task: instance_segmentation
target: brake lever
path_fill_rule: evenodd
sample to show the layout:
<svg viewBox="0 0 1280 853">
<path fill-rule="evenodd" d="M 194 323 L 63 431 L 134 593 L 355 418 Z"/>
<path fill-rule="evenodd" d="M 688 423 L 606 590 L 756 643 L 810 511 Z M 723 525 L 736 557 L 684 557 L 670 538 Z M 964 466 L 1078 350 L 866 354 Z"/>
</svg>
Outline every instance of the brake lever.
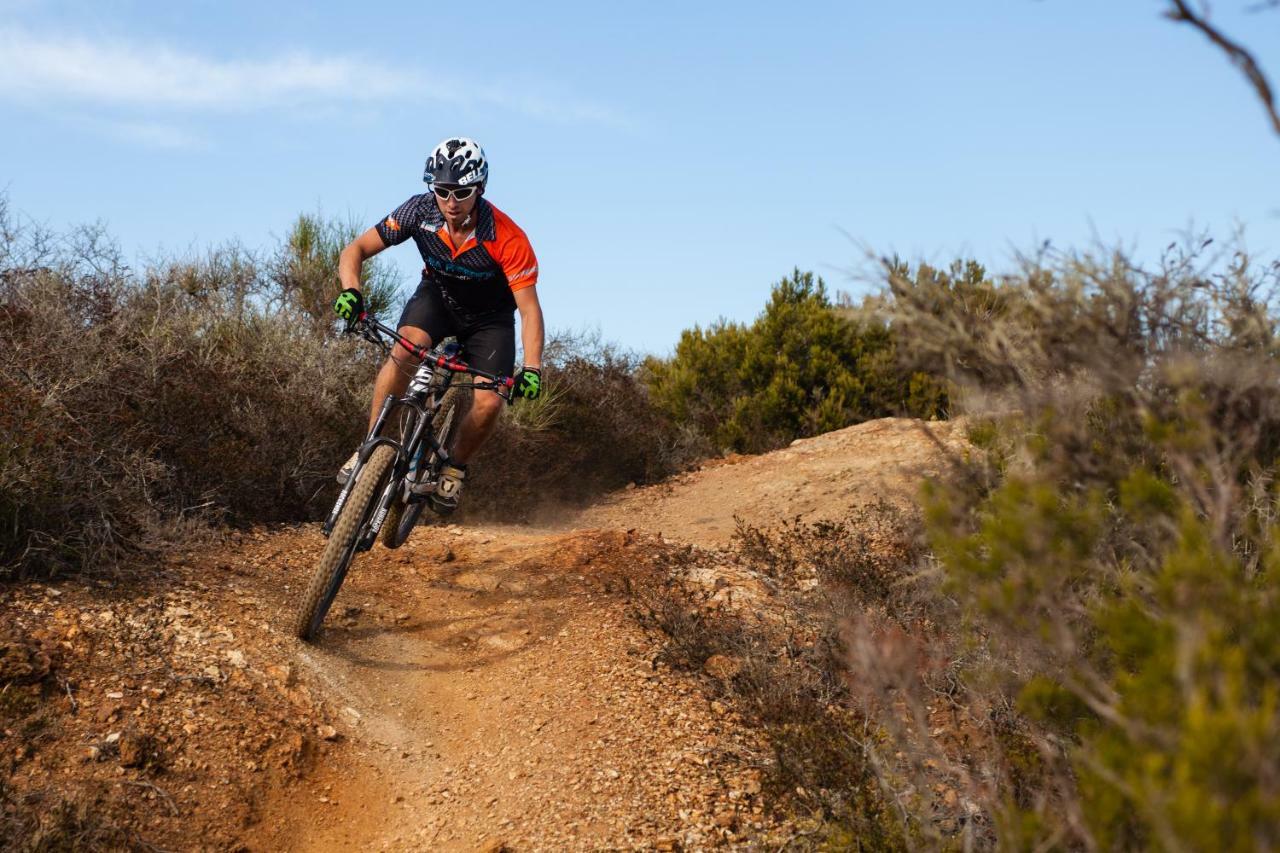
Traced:
<svg viewBox="0 0 1280 853">
<path fill-rule="evenodd" d="M 385 347 L 385 343 L 382 338 L 373 327 L 368 324 L 363 316 L 356 324 L 357 332 L 367 341 L 377 344 Z"/>
<path fill-rule="evenodd" d="M 480 383 L 472 382 L 471 387 L 475 390 L 485 390 L 492 391 L 506 401 L 506 405 L 510 406 L 516 401 L 513 393 L 514 383 L 509 377 L 503 383 L 495 380 L 491 380 Z"/>
</svg>

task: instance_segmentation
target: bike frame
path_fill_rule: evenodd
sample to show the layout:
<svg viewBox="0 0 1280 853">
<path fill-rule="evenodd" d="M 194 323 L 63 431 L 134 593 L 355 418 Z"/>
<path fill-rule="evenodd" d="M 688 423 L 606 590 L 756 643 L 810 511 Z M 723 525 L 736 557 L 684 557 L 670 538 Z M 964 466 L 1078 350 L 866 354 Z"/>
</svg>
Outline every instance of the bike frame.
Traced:
<svg viewBox="0 0 1280 853">
<path fill-rule="evenodd" d="M 514 379 L 470 367 L 459 357 L 456 345 L 439 345 L 431 349 L 417 346 L 393 329 L 372 318 L 363 315 L 348 331 L 353 331 L 389 352 L 395 346 L 403 346 L 420 361 L 408 391 L 398 398 L 388 394 L 373 425 L 359 449 L 358 461 L 343 487 L 322 528 L 323 534 L 328 537 L 361 472 L 375 448 L 381 445 L 391 446 L 397 454 L 391 476 L 364 530 L 356 543 L 356 552 L 368 550 L 372 545 L 393 503 L 397 498 L 412 461 L 425 440 L 429 442 L 429 449 L 447 460 L 449 451 L 438 443 L 432 433 L 432 419 L 454 377 L 459 374 L 466 374 L 485 381 L 472 384 L 475 389 L 495 391 L 510 404 Z M 412 419 L 408 443 L 380 434 L 393 411 L 398 408 L 408 408 Z M 424 371 L 430 371 L 430 378 L 423 382 L 419 381 Z M 391 338 L 393 343 L 388 345 L 385 338 Z"/>
</svg>

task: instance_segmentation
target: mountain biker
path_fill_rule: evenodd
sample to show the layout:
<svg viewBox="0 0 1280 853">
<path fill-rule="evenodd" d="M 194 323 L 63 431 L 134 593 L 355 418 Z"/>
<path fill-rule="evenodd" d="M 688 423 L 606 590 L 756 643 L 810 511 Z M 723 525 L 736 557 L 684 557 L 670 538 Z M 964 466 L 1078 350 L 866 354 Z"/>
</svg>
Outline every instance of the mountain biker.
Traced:
<svg viewBox="0 0 1280 853">
<path fill-rule="evenodd" d="M 524 359 L 512 392 L 516 398 L 535 399 L 541 394 L 541 360 L 544 343 L 544 320 L 536 291 L 538 264 L 527 236 L 511 219 L 484 198 L 489 166 L 481 146 L 472 139 L 454 136 L 440 143 L 427 159 L 423 177 L 430 192 L 413 196 L 344 248 L 339 259 L 339 277 L 344 289 L 334 302 L 334 312 L 350 323 L 364 313 L 359 277 L 363 262 L 389 247 L 413 239 L 425 263 L 421 282 L 401 313 L 398 332 L 416 344 L 429 347 L 452 335 L 458 337 L 464 359 L 472 366 L 494 374 L 513 376 L 515 353 L 514 311 L 520 313 Z M 504 401 L 495 391 L 475 391 L 469 413 L 460 428 L 449 464 L 444 466 L 435 493 L 427 496 L 438 512 L 455 510 L 470 458 L 491 434 Z M 397 345 L 376 378 L 370 417 L 371 430 L 386 396 L 403 394 L 419 360 Z M 338 480 L 344 484 L 357 463 L 358 451 L 339 469 Z"/>
</svg>

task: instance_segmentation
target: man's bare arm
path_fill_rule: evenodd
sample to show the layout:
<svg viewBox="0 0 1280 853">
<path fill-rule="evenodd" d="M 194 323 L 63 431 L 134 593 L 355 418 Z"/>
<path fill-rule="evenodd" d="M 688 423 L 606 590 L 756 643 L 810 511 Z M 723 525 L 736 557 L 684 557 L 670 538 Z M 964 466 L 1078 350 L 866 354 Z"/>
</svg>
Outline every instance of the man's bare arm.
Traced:
<svg viewBox="0 0 1280 853">
<path fill-rule="evenodd" d="M 338 267 L 338 274 L 343 287 L 359 290 L 361 286 L 361 271 L 364 262 L 387 248 L 375 228 L 370 228 L 346 246 L 340 255 Z"/>
<path fill-rule="evenodd" d="M 513 294 L 521 319 L 521 335 L 524 358 L 524 366 L 540 369 L 544 345 L 544 324 L 543 315 L 536 291 L 536 285 L 516 290 Z"/>
</svg>

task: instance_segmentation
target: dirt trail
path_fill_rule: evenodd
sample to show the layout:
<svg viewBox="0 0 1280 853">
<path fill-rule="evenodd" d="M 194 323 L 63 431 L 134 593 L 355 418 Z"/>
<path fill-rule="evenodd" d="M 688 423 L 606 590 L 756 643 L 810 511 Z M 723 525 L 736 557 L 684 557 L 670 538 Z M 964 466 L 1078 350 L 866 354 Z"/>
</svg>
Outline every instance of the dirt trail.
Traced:
<svg viewBox="0 0 1280 853">
<path fill-rule="evenodd" d="M 16 834 L 37 846 L 201 850 L 415 850 L 778 849 L 804 834 L 774 803 L 773 753 L 728 702 L 716 702 L 728 657 L 698 673 L 664 665 L 665 638 L 648 636 L 631 610 L 647 599 L 631 593 L 675 576 L 703 586 L 706 607 L 766 611 L 777 603 L 774 588 L 716 549 L 731 537 L 737 517 L 752 525 L 836 517 L 879 498 L 912 501 L 920 479 L 946 471 L 945 451 L 962 449 L 962 426 L 884 419 L 805 441 L 771 455 L 721 460 L 657 486 L 626 490 L 553 528 L 423 527 L 397 552 L 378 547 L 359 557 L 317 644 L 301 644 L 289 634 L 294 608 L 324 544 L 317 526 L 235 534 L 226 545 L 172 553 L 143 578 L 116 584 L 100 578 L 0 586 L 0 849 Z M 681 542 L 711 549 L 698 555 L 682 554 Z"/>
<path fill-rule="evenodd" d="M 648 641 L 626 615 L 613 566 L 628 559 L 643 543 L 599 532 L 543 537 L 486 528 L 463 531 L 419 530 L 402 552 L 367 555 L 340 600 L 337 615 L 318 646 L 298 648 L 302 674 L 337 708 L 340 733 L 347 741 L 346 761 L 312 775 L 310 796 L 270 805 L 259 843 L 265 847 L 304 850 L 369 849 L 476 849 L 501 842 L 519 850 L 647 846 L 663 841 L 698 847 L 736 829 L 760 831 L 766 826 L 743 791 L 759 792 L 756 744 L 699 696 L 694 684 L 669 683 L 669 674 L 653 669 Z"/>
<path fill-rule="evenodd" d="M 916 501 L 921 480 L 939 477 L 947 467 L 946 455 L 962 451 L 964 428 L 960 421 L 930 422 L 899 418 L 884 418 L 795 442 L 788 448 L 757 456 L 735 456 L 646 488 L 620 491 L 579 515 L 577 525 L 652 531 L 674 540 L 707 547 L 723 546 L 731 540 L 738 519 L 756 527 L 798 518 L 808 521 L 839 519 L 851 508 L 881 499 L 904 504 Z"/>
<path fill-rule="evenodd" d="M 759 780 L 768 756 L 753 732 L 705 695 L 696 678 L 655 665 L 653 643 L 627 614 L 623 588 L 659 532 L 667 539 L 708 546 L 725 544 L 738 516 L 756 525 L 794 517 L 829 518 L 876 498 L 909 499 L 921 476 L 934 476 L 944 467 L 939 446 L 913 421 L 885 419 L 805 441 L 774 454 L 726 461 L 655 487 L 627 490 L 557 530 L 490 527 L 421 528 L 399 552 L 378 548 L 360 557 L 316 646 L 297 645 L 296 662 L 305 682 L 336 710 L 338 749 L 302 784 L 269 799 L 246 841 L 255 848 L 317 851 L 363 849 L 426 850 L 702 849 L 717 846 L 750 847 L 788 835 L 789 828 L 772 824 Z M 323 542 L 314 527 L 283 533 L 253 547 L 287 556 L 260 575 L 263 593 L 275 603 L 275 624 L 283 624 Z M 933 425 L 943 445 L 958 447 L 960 428 L 947 423 Z M 261 565 L 261 553 L 238 556 Z"/>
</svg>

